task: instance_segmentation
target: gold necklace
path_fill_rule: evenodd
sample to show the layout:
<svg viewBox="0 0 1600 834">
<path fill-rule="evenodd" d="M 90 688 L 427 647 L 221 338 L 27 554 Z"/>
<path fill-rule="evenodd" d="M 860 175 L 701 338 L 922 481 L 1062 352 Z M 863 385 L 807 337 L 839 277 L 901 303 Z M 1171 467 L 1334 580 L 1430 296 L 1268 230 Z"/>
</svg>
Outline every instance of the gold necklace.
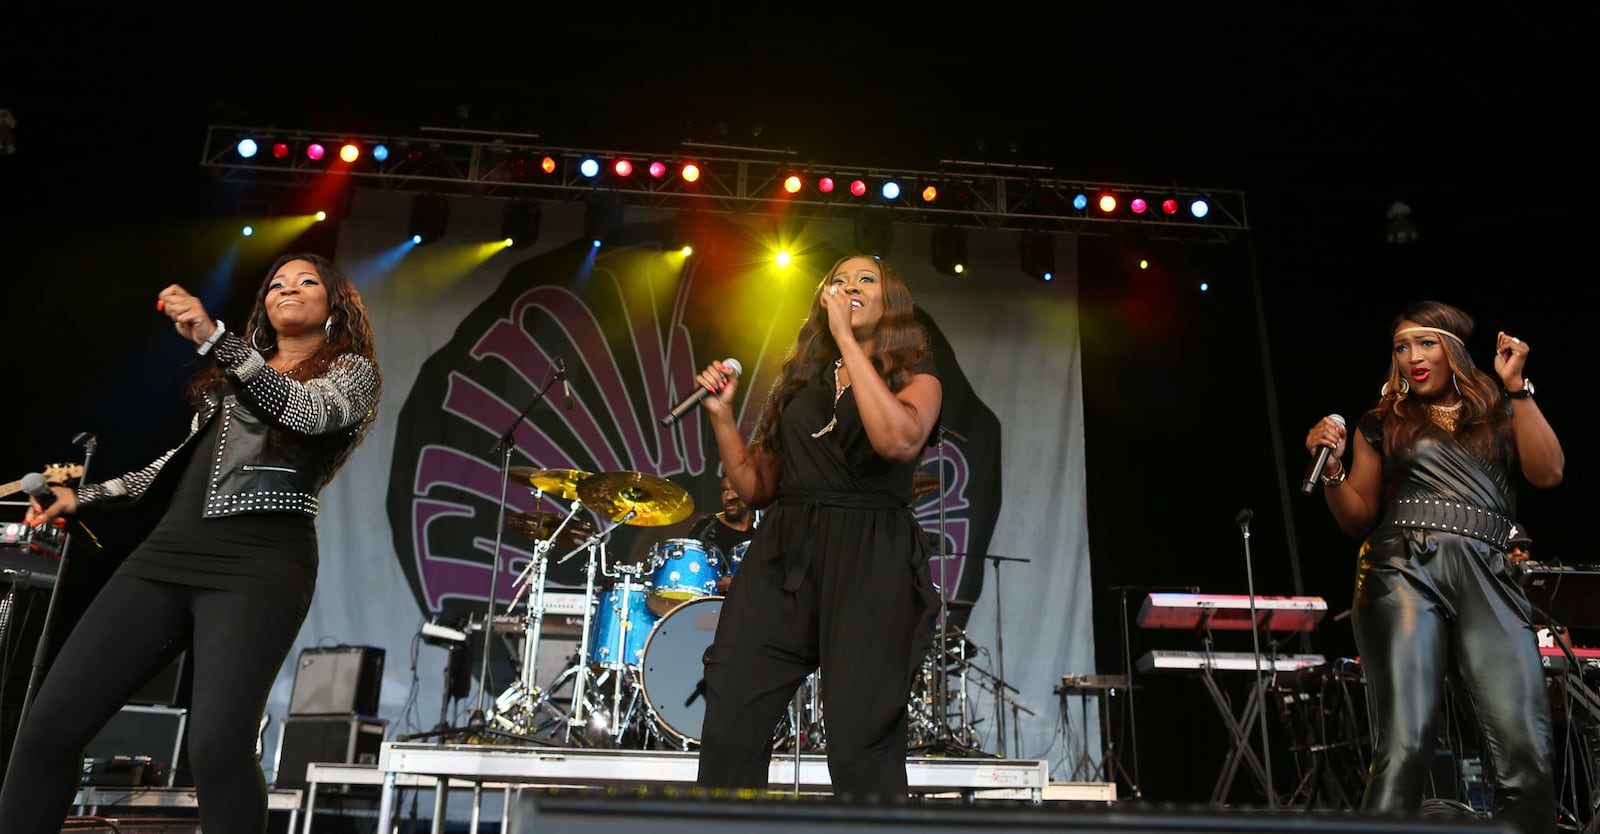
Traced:
<svg viewBox="0 0 1600 834">
<path fill-rule="evenodd" d="M 1462 406 L 1462 402 L 1458 401 L 1451 406 L 1442 406 L 1428 403 L 1430 419 L 1447 432 L 1453 433 L 1457 426 L 1457 416 Z"/>
</svg>

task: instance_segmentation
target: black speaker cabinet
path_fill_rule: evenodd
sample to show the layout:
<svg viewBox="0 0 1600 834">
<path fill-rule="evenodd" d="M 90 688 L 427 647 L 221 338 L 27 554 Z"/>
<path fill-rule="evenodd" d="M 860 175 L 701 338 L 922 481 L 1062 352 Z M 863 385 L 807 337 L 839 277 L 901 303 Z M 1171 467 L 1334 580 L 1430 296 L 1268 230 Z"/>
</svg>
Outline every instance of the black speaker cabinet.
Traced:
<svg viewBox="0 0 1600 834">
<path fill-rule="evenodd" d="M 307 785 L 306 768 L 310 763 L 376 765 L 387 727 L 387 720 L 361 716 L 292 716 L 284 719 L 276 759 L 274 785 L 279 788 L 302 788 Z"/>
<path fill-rule="evenodd" d="M 338 646 L 305 649 L 300 653 L 290 700 L 288 716 L 341 715 L 378 715 L 385 651 L 381 648 L 362 646 Z"/>
<path fill-rule="evenodd" d="M 147 757 L 160 768 L 163 775 L 156 786 L 173 787 L 183 751 L 187 709 L 172 707 L 129 705 L 122 708 L 90 743 L 84 753 L 86 761 L 92 763 L 85 770 L 85 784 L 127 785 L 120 775 L 106 774 L 105 769 L 93 765 L 110 759 Z M 108 781 L 97 781 L 104 774 Z"/>
</svg>

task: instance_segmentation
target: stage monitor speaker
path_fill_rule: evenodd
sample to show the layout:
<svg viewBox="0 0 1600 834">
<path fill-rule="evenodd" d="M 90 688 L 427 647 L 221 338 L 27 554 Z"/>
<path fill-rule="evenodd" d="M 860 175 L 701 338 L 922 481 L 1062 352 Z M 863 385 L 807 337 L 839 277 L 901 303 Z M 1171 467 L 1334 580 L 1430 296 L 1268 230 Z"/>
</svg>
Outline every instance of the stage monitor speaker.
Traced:
<svg viewBox="0 0 1600 834">
<path fill-rule="evenodd" d="M 587 795 L 543 789 L 524 789 L 517 796 L 509 834 L 698 834 L 810 834 L 818 830 L 880 834 L 969 834 L 976 831 L 1055 831 L 1145 834 L 1461 834 L 1465 832 L 1506 832 L 1506 827 L 1471 818 L 1428 819 L 1398 819 L 1344 812 L 1309 812 L 1303 808 L 1273 810 L 1202 807 L 1166 809 L 1152 807 L 1116 808 L 1065 802 L 1039 804 L 1018 800 L 986 800 L 976 805 L 963 800 L 913 800 L 903 805 L 869 804 L 788 796 L 752 800 L 706 799 L 703 792 L 686 796 Z"/>
<path fill-rule="evenodd" d="M 310 763 L 376 765 L 387 727 L 387 720 L 361 716 L 297 716 L 284 719 L 275 760 L 275 788 L 302 788 L 307 785 L 306 768 Z"/>
<path fill-rule="evenodd" d="M 384 649 L 366 646 L 338 646 L 305 649 L 300 653 L 290 699 L 288 716 L 335 715 L 378 715 L 385 653 Z"/>
<path fill-rule="evenodd" d="M 127 786 L 122 776 L 107 773 L 95 764 L 119 757 L 135 758 L 146 757 L 161 768 L 162 777 L 153 785 L 147 782 L 145 786 L 173 787 L 181 765 L 187 718 L 187 709 L 172 707 L 130 705 L 122 708 L 90 743 L 83 753 L 86 761 L 85 783 Z M 103 775 L 110 781 L 100 781 Z"/>
</svg>

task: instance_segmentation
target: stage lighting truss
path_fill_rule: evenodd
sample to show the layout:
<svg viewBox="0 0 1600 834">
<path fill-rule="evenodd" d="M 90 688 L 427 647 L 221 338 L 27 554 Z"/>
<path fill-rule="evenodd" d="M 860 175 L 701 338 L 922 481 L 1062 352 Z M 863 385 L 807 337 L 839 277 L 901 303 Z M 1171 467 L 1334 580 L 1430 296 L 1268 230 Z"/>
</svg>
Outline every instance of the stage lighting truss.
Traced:
<svg viewBox="0 0 1600 834">
<path fill-rule="evenodd" d="M 359 184 L 396 190 L 523 199 L 581 201 L 597 190 L 613 193 L 627 205 L 733 214 L 772 213 L 806 217 L 854 217 L 864 208 L 883 209 L 894 223 L 945 227 L 1110 233 L 1109 224 L 1137 224 L 1149 238 L 1225 242 L 1249 231 L 1244 192 L 1227 189 L 1085 181 L 1049 177 L 1044 169 L 943 161 L 947 169 L 935 171 L 795 163 L 784 154 L 763 154 L 758 150 L 699 145 L 661 153 L 550 146 L 527 134 L 433 132 L 420 136 L 354 135 L 223 125 L 209 126 L 201 162 L 225 182 L 308 186 L 331 174 L 347 175 Z M 340 151 L 347 143 L 361 150 L 354 162 L 342 162 Z M 315 141 L 327 149 L 321 159 L 311 160 L 304 150 Z M 253 139 L 256 152 L 247 157 L 240 153 L 241 139 Z M 592 159 L 598 172 L 585 176 L 579 166 Z M 381 160 L 372 150 L 381 144 L 388 152 Z M 1103 211 L 1102 198 L 1116 207 Z"/>
</svg>

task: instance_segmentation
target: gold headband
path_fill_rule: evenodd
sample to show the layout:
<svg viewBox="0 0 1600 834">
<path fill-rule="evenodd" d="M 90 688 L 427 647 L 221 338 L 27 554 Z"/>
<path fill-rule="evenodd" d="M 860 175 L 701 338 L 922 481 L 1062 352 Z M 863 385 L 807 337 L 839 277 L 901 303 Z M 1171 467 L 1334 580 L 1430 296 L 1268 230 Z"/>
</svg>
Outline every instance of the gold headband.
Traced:
<svg viewBox="0 0 1600 834">
<path fill-rule="evenodd" d="M 1428 326 L 1414 326 L 1400 329 L 1393 334 L 1396 337 L 1409 333 L 1418 331 L 1429 332 L 1445 335 L 1464 345 L 1464 341 L 1458 336 L 1452 332 L 1441 328 Z"/>
</svg>

